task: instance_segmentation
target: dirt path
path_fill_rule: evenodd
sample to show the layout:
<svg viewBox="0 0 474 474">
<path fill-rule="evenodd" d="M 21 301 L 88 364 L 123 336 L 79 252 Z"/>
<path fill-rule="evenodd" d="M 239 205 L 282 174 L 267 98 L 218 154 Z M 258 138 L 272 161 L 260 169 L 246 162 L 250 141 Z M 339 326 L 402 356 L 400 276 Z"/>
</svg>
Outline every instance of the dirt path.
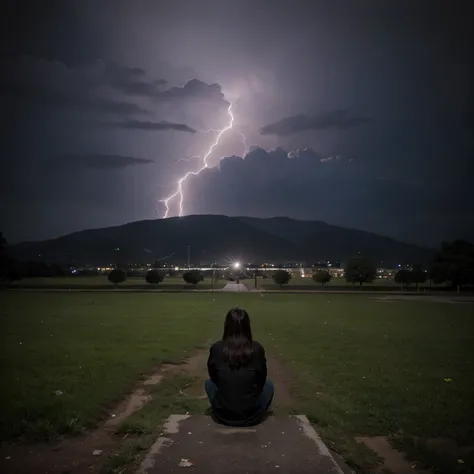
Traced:
<svg viewBox="0 0 474 474">
<path fill-rule="evenodd" d="M 273 411 L 276 413 L 281 412 L 286 413 L 291 409 L 293 402 L 291 392 L 293 384 L 293 380 L 290 374 L 285 369 L 276 356 L 272 354 L 267 354 L 268 378 L 273 381 L 275 388 L 275 393 L 273 403 Z"/>
<path fill-rule="evenodd" d="M 393 448 L 386 436 L 376 436 L 374 437 L 357 437 L 356 441 L 363 444 L 375 452 L 383 461 L 382 467 L 391 472 L 397 474 L 431 474 L 431 472 L 429 471 L 417 468 L 416 463 L 408 460 L 403 453 Z"/>
<path fill-rule="evenodd" d="M 31 474 L 35 473 L 48 474 L 76 474 L 95 473 L 99 472 L 105 459 L 116 450 L 122 440 L 128 436 L 116 436 L 116 431 L 125 419 L 151 401 L 150 388 L 160 383 L 166 376 L 176 374 L 196 374 L 205 361 L 206 351 L 199 351 L 179 365 L 164 364 L 159 367 L 144 380 L 138 384 L 134 391 L 121 402 L 110 410 L 108 419 L 100 424 L 96 429 L 78 437 L 66 438 L 55 444 L 3 444 L 0 448 L 0 473 L 5 474 Z"/>
<path fill-rule="evenodd" d="M 183 389 L 183 395 L 205 400 L 204 382 L 208 376 L 207 371 L 208 350 L 198 351 L 178 365 L 165 364 L 160 366 L 143 381 L 138 384 L 133 392 L 109 411 L 109 417 L 94 430 L 78 437 L 66 438 L 55 444 L 5 444 L 0 447 L 0 473 L 5 474 L 30 474 L 34 473 L 49 474 L 87 474 L 99 472 L 105 460 L 119 448 L 121 443 L 127 436 L 119 436 L 115 433 L 122 423 L 133 413 L 139 410 L 151 400 L 150 389 L 161 382 L 166 377 L 184 375 L 192 378 L 192 382 Z M 268 376 L 275 384 L 274 412 L 288 413 L 292 405 L 291 391 L 292 379 L 275 356 L 268 354 Z"/>
</svg>

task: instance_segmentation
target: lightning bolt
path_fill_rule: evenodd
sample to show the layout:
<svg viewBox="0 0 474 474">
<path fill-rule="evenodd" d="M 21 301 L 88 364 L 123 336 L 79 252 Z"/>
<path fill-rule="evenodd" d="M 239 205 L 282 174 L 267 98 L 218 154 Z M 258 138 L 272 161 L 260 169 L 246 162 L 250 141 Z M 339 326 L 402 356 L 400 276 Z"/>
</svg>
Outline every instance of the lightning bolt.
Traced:
<svg viewBox="0 0 474 474">
<path fill-rule="evenodd" d="M 246 136 L 241 132 L 239 132 L 240 135 L 242 139 L 242 141 L 244 148 L 244 154 L 243 156 L 247 155 L 248 151 L 249 151 L 249 147 L 248 145 Z"/>
<path fill-rule="evenodd" d="M 200 169 L 196 171 L 189 171 L 177 181 L 177 186 L 176 191 L 164 199 L 159 200 L 158 202 L 163 203 L 165 207 L 165 212 L 162 218 L 167 218 L 169 214 L 170 208 L 169 209 L 170 204 L 175 198 L 179 198 L 179 216 L 183 216 L 183 203 L 184 199 L 183 188 L 183 184 L 187 179 L 191 175 L 195 176 L 201 173 L 204 169 L 209 168 L 208 159 L 217 145 L 218 145 L 221 137 L 233 127 L 234 117 L 232 113 L 232 105 L 230 102 L 228 109 L 230 120 L 229 124 L 223 129 L 219 130 L 215 140 L 206 153 L 203 158 L 203 163 Z"/>
</svg>

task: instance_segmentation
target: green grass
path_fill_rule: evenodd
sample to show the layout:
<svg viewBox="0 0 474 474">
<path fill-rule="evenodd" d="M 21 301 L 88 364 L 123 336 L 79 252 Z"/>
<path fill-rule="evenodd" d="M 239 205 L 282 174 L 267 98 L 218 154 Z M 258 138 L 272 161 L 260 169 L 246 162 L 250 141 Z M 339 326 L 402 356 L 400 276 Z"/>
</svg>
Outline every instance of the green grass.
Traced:
<svg viewBox="0 0 474 474">
<path fill-rule="evenodd" d="M 16 281 L 11 284 L 11 288 L 71 288 L 71 289 L 84 287 L 92 289 L 97 288 L 113 288 L 113 284 L 109 281 L 107 276 L 103 275 L 97 276 L 75 276 L 25 278 L 19 281 Z M 153 285 L 146 282 L 145 278 L 139 277 L 129 277 L 126 281 L 118 285 L 118 288 L 135 289 L 160 289 L 173 288 L 180 289 L 187 288 L 192 289 L 192 285 L 187 285 L 181 277 L 166 277 L 162 282 L 157 285 Z M 204 289 L 212 289 L 212 283 L 210 278 L 206 278 L 204 282 L 198 284 L 197 288 Z M 214 284 L 215 289 L 224 287 L 227 282 L 222 280 Z"/>
<path fill-rule="evenodd" d="M 466 456 L 466 446 L 474 446 L 474 356 L 473 305 L 407 301 L 380 303 L 365 295 L 289 294 L 241 294 L 65 293 L 60 294 L 7 292 L 0 295 L 1 317 L 0 379 L 2 412 L 0 416 L 0 433 L 3 440 L 22 435 L 37 438 L 49 438 L 62 433 L 75 432 L 94 423 L 112 401 L 120 399 L 142 374 L 161 361 L 178 359 L 210 338 L 219 338 L 226 309 L 239 303 L 251 314 L 255 337 L 264 344 L 268 352 L 279 357 L 295 380 L 293 393 L 294 411 L 307 414 L 319 427 L 324 437 L 356 465 L 363 466 L 366 453 L 352 441 L 356 435 L 392 435 L 413 454 L 419 453 L 424 439 L 428 444 L 422 451 L 424 461 L 433 464 L 446 473 L 473 472 L 473 456 Z M 160 396 L 126 421 L 121 430 L 139 436 L 150 436 L 153 430 L 148 420 L 162 419 L 167 413 L 187 411 L 194 412 L 205 409 L 202 400 L 180 398 L 173 386 L 190 383 L 181 377 L 157 386 Z M 430 451 L 428 442 L 436 437 L 453 439 L 456 447 L 444 456 L 439 447 Z M 457 456 L 464 457 L 464 464 L 453 463 Z M 416 447 L 410 447 L 409 439 L 417 439 Z M 53 395 L 54 390 L 64 391 L 62 396 Z"/>
<path fill-rule="evenodd" d="M 22 434 L 36 438 L 48 438 L 54 435 L 77 430 L 94 422 L 101 415 L 103 407 L 122 397 L 125 391 L 132 386 L 140 375 L 162 362 L 180 358 L 189 350 L 205 341 L 212 330 L 212 318 L 207 315 L 208 301 L 194 298 L 190 295 L 172 298 L 151 294 L 133 295 L 108 293 L 104 294 L 30 294 L 26 295 L 3 293 L 1 297 L 1 341 L 0 358 L 2 369 L 0 377 L 2 413 L 0 420 L 0 435 L 3 440 Z M 53 394 L 56 389 L 64 393 L 59 396 Z"/>
<path fill-rule="evenodd" d="M 50 277 L 27 278 L 12 283 L 11 288 L 62 288 L 66 289 L 83 288 L 95 288 L 112 289 L 113 285 L 105 275 L 87 277 L 81 276 Z M 162 282 L 157 285 L 150 285 L 141 277 L 130 277 L 124 282 L 118 285 L 118 288 L 127 289 L 180 289 L 193 289 L 192 285 L 186 284 L 181 277 L 172 277 L 166 276 Z M 361 288 L 358 284 L 347 283 L 344 278 L 335 278 L 323 287 L 329 289 L 337 287 L 349 290 L 374 289 L 381 289 L 394 290 L 399 289 L 399 285 L 392 280 L 377 279 Z M 297 273 L 287 284 L 282 289 L 319 290 L 321 285 L 315 283 L 311 277 L 301 278 Z M 265 279 L 259 278 L 257 283 L 260 288 L 268 290 L 280 290 L 280 286 L 275 284 L 271 277 Z M 198 284 L 196 288 L 209 290 L 213 288 L 211 279 L 207 276 L 204 281 Z M 222 289 L 228 282 L 222 279 L 213 284 L 215 289 Z M 429 289 L 429 282 L 420 285 L 420 292 Z M 253 285 L 254 279 L 242 280 L 244 284 Z M 404 290 L 415 291 L 415 285 L 404 287 Z M 433 288 L 445 287 L 443 285 L 434 285 Z"/>
</svg>

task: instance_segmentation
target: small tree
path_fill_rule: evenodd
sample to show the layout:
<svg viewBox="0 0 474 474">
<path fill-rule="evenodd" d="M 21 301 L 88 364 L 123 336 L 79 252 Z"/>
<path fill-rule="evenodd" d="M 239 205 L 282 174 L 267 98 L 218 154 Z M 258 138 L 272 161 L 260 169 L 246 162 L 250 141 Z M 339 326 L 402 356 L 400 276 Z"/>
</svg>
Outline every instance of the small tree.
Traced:
<svg viewBox="0 0 474 474">
<path fill-rule="evenodd" d="M 324 284 L 329 282 L 332 278 L 331 274 L 326 270 L 317 270 L 313 275 L 313 281 L 321 285 L 321 289 L 324 285 Z"/>
<path fill-rule="evenodd" d="M 116 289 L 118 284 L 124 282 L 126 279 L 126 274 L 123 270 L 119 269 L 113 269 L 108 275 L 108 280 L 112 283 L 113 283 Z"/>
<path fill-rule="evenodd" d="M 376 269 L 370 260 L 364 257 L 357 257 L 350 259 L 346 265 L 345 272 L 345 278 L 347 282 L 355 283 L 359 283 L 360 287 L 364 283 L 370 283 L 375 279 L 376 275 Z"/>
<path fill-rule="evenodd" d="M 405 284 L 406 285 L 407 285 L 411 283 L 411 272 L 408 270 L 404 269 L 400 269 L 396 274 L 394 278 L 394 279 L 396 283 L 400 284 L 401 288 L 402 291 Z"/>
<path fill-rule="evenodd" d="M 13 265 L 8 269 L 7 278 L 9 283 L 22 280 L 22 274 L 19 268 L 18 269 L 19 265 Z"/>
<path fill-rule="evenodd" d="M 427 279 L 427 272 L 423 270 L 422 265 L 418 264 L 413 267 L 413 268 L 410 275 L 411 279 L 411 282 L 416 284 L 417 291 L 419 292 L 420 283 L 421 284 L 425 283 Z"/>
<path fill-rule="evenodd" d="M 23 277 L 22 272 L 22 265 L 18 262 L 12 259 L 2 259 L 0 266 L 0 283 L 3 284 L 8 285 L 16 281 L 20 281 Z"/>
<path fill-rule="evenodd" d="M 162 273 L 155 269 L 152 269 L 147 272 L 146 277 L 145 277 L 147 282 L 151 284 L 155 284 L 156 286 L 163 281 L 164 277 Z"/>
<path fill-rule="evenodd" d="M 272 277 L 275 283 L 279 285 L 280 285 L 281 288 L 284 284 L 286 284 L 290 281 L 291 277 L 290 273 L 284 270 L 277 270 L 273 273 Z"/>
<path fill-rule="evenodd" d="M 463 240 L 459 240 L 450 243 L 448 242 L 442 244 L 441 250 L 437 254 L 431 272 L 431 277 L 434 282 L 442 282 L 447 281 L 451 283 L 459 292 L 462 286 L 474 283 L 474 244 Z"/>
<path fill-rule="evenodd" d="M 196 288 L 196 285 L 200 282 L 204 280 L 204 278 L 200 271 L 196 270 L 190 270 L 192 271 L 188 271 L 183 274 L 183 278 L 186 283 L 194 285 L 193 286 L 193 288 Z"/>
</svg>

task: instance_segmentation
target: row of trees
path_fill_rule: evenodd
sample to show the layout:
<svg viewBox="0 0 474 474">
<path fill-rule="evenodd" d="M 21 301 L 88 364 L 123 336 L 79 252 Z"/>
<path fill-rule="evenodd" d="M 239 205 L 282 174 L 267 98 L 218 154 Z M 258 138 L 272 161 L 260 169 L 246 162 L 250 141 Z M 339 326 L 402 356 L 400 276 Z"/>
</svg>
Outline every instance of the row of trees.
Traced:
<svg viewBox="0 0 474 474">
<path fill-rule="evenodd" d="M 400 284 L 402 291 L 404 286 L 407 286 L 411 284 L 415 284 L 418 292 L 419 290 L 419 285 L 425 283 L 428 278 L 428 272 L 423 269 L 421 265 L 417 264 L 411 270 L 405 269 L 400 269 L 396 274 L 394 278 L 396 283 Z"/>
<path fill-rule="evenodd" d="M 412 284 L 416 284 L 417 288 L 428 279 L 437 284 L 441 283 L 445 283 L 457 288 L 458 292 L 462 286 L 474 285 L 474 244 L 465 241 L 459 240 L 458 241 L 443 243 L 440 250 L 436 253 L 433 261 L 429 268 L 425 269 L 418 263 L 410 270 L 403 269 L 399 270 L 395 276 L 395 281 L 402 286 Z M 363 284 L 372 282 L 376 276 L 376 269 L 374 264 L 368 259 L 362 257 L 358 257 L 348 261 L 345 270 L 345 277 L 348 282 Z"/>
<path fill-rule="evenodd" d="M 202 272 L 198 270 L 190 270 L 183 273 L 183 280 L 188 284 L 192 284 L 194 288 L 200 282 L 204 281 L 204 276 Z M 157 269 L 151 269 L 146 273 L 145 280 L 150 284 L 158 286 L 164 279 L 166 273 Z M 127 280 L 127 272 L 121 269 L 113 269 L 108 275 L 108 280 L 115 285 L 122 283 Z M 291 274 L 282 270 L 274 272 L 273 279 L 277 284 L 282 285 L 286 283 L 291 279 Z M 246 274 L 241 275 L 231 274 L 224 274 L 223 276 L 230 281 L 239 281 L 240 278 L 249 278 L 250 276 Z M 210 273 L 210 275 L 216 283 L 218 280 L 220 275 L 216 272 Z"/>
<path fill-rule="evenodd" d="M 428 279 L 436 284 L 446 283 L 460 290 L 462 286 L 474 285 L 474 244 L 461 240 L 444 243 L 436 254 L 431 264 L 427 269 L 423 269 L 421 265 L 415 265 L 411 271 L 403 269 L 399 270 L 395 276 L 395 281 L 403 287 L 410 284 L 414 284 L 418 287 Z M 49 265 L 43 262 L 19 262 L 10 258 L 6 254 L 6 241 L 0 231 L 0 279 L 7 281 L 12 281 L 27 277 L 63 276 L 67 273 L 58 265 Z M 369 259 L 362 257 L 356 257 L 348 261 L 345 268 L 345 278 L 347 282 L 361 285 L 372 282 L 376 277 L 376 266 Z M 212 279 L 222 277 L 232 281 L 252 277 L 245 274 L 240 270 L 229 270 L 223 273 L 219 271 L 211 271 Z M 189 270 L 183 274 L 184 281 L 195 286 L 204 279 L 203 274 L 197 270 Z M 289 282 L 292 274 L 284 270 L 272 271 L 272 278 L 276 284 L 283 285 Z M 316 270 L 313 276 L 313 280 L 322 286 L 331 280 L 331 275 L 326 269 Z M 109 280 L 115 284 L 125 281 L 129 272 L 117 268 L 109 274 Z M 165 275 L 155 268 L 146 273 L 145 279 L 151 284 L 159 284 Z M 258 270 L 257 276 L 265 278 L 267 275 Z"/>
<path fill-rule="evenodd" d="M 454 287 L 459 291 L 462 286 L 474 285 L 474 244 L 461 240 L 448 243 L 443 243 L 429 268 L 424 269 L 421 264 L 415 264 L 411 270 L 401 269 L 396 273 L 394 280 L 403 287 L 414 283 L 419 292 L 419 285 L 425 283 L 429 278 L 434 284 L 447 283 Z M 370 259 L 363 257 L 356 257 L 349 260 L 344 268 L 346 281 L 354 284 L 358 283 L 361 287 L 365 283 L 371 283 L 377 277 L 377 270 L 375 265 Z M 322 287 L 331 280 L 332 277 L 328 270 L 321 269 L 314 271 L 313 280 Z M 273 277 L 276 284 L 283 285 L 290 281 L 291 275 L 287 272 L 282 270 L 274 272 Z"/>
<path fill-rule="evenodd" d="M 183 280 L 188 284 L 192 284 L 194 288 L 200 282 L 204 281 L 204 276 L 202 272 L 198 270 L 189 270 L 183 274 Z M 165 272 L 155 269 L 151 269 L 146 274 L 145 279 L 149 284 L 158 285 L 164 280 Z M 113 269 L 108 275 L 109 281 L 115 285 L 122 283 L 127 280 L 127 272 L 121 269 Z M 291 278 L 291 274 L 289 272 L 282 270 L 278 270 L 273 273 L 272 277 L 275 283 L 281 285 L 288 283 Z M 225 277 L 230 281 L 239 281 L 240 277 L 239 275 L 231 274 L 226 274 Z M 216 273 L 212 273 L 211 277 L 216 283 L 219 275 Z M 251 277 L 248 275 L 243 273 L 242 279 Z"/>
<path fill-rule="evenodd" d="M 183 274 L 183 279 L 186 283 L 191 284 L 195 287 L 198 283 L 204 280 L 204 276 L 200 271 L 196 270 L 191 270 Z M 127 280 L 127 272 L 121 269 L 113 269 L 108 275 L 108 280 L 115 285 L 117 285 Z M 151 269 L 146 273 L 145 280 L 149 283 L 157 286 L 157 285 L 163 281 L 165 274 L 156 269 Z"/>
</svg>

